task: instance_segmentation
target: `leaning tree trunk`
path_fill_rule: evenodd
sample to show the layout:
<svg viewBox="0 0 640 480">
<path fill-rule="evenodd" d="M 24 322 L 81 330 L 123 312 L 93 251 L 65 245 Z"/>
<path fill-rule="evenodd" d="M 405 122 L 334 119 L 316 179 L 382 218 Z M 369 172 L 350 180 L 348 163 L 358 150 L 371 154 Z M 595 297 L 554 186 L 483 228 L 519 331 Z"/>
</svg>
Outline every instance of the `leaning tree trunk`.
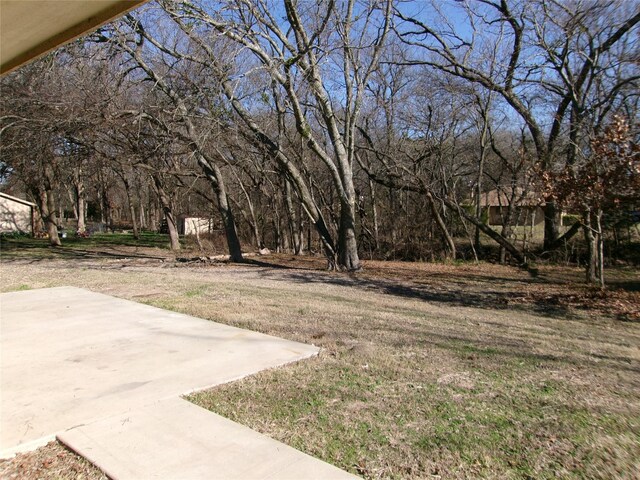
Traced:
<svg viewBox="0 0 640 480">
<path fill-rule="evenodd" d="M 461 208 L 452 201 L 443 196 L 442 201 L 450 208 L 458 210 L 458 214 L 477 227 L 484 233 L 496 242 L 499 246 L 504 247 L 509 254 L 522 266 L 527 266 L 526 257 L 507 239 L 487 225 L 473 215 L 468 214 L 465 210 Z"/>
<path fill-rule="evenodd" d="M 153 178 L 156 189 L 168 227 L 170 239 L 171 250 L 177 251 L 181 249 L 177 227 L 171 204 L 169 197 L 163 187 L 162 182 L 158 175 L 154 175 Z"/>
<path fill-rule="evenodd" d="M 264 243 L 262 234 L 260 230 L 260 226 L 257 219 L 255 211 L 254 203 L 242 180 L 233 167 L 231 171 L 235 177 L 240 187 L 247 202 L 249 213 L 249 219 L 241 208 L 241 212 L 250 225 L 251 229 L 252 229 L 256 247 L 260 250 L 264 248 Z M 222 182 L 222 186 L 224 189 L 224 183 L 221 176 L 217 176 L 215 182 L 211 181 L 215 191 L 216 188 L 214 184 Z M 203 159 L 201 163 L 207 163 L 207 167 L 202 166 L 205 170 L 210 167 L 211 160 Z M 222 158 L 228 165 L 231 165 L 226 159 Z M 209 174 L 216 175 L 212 170 Z M 218 175 L 220 175 L 220 171 L 218 169 Z M 197 144 L 195 148 L 199 148 Z M 236 205 L 240 205 L 237 202 Z"/>
<path fill-rule="evenodd" d="M 179 236 L 175 219 L 172 210 L 170 206 L 163 205 L 163 211 L 167 222 L 169 233 L 170 238 L 171 250 L 180 250 L 181 248 L 179 240 Z"/>
<path fill-rule="evenodd" d="M 232 210 L 230 206 L 228 197 L 226 193 L 223 191 L 218 193 L 218 205 L 220 213 L 222 217 L 231 262 L 242 262 L 243 260 L 240 241 L 237 234 L 236 226 Z"/>
<path fill-rule="evenodd" d="M 257 219 L 255 211 L 254 203 L 249 193 L 246 189 L 240 177 L 236 174 L 236 178 L 241 189 L 242 190 L 248 205 L 249 213 L 251 220 L 250 222 L 257 248 L 262 250 L 264 247 L 264 243 L 262 234 L 260 230 L 260 226 Z"/>
<path fill-rule="evenodd" d="M 202 150 L 195 142 L 192 146 L 197 157 L 198 162 L 208 179 L 216 195 L 218 206 L 218 210 L 221 216 L 226 237 L 230 260 L 232 262 L 242 262 L 243 260 L 240 241 L 238 236 L 234 217 L 226 190 L 221 170 L 215 162 L 206 157 Z M 191 131 L 194 128 L 188 124 Z"/>
<path fill-rule="evenodd" d="M 444 238 L 448 248 L 450 258 L 455 260 L 456 256 L 456 247 L 453 238 L 450 234 L 448 229 L 438 209 L 432 194 L 429 192 L 427 192 L 427 197 L 433 214 L 435 218 L 439 228 Z"/>
</svg>

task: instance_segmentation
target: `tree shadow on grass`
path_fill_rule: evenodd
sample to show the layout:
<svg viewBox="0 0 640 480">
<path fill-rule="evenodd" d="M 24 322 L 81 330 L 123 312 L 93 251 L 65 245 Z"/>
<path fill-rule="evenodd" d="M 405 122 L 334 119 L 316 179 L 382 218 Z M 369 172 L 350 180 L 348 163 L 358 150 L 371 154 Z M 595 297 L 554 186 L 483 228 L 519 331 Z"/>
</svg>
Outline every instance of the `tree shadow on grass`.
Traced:
<svg viewBox="0 0 640 480">
<path fill-rule="evenodd" d="M 316 267 L 286 266 L 268 261 L 259 261 L 256 265 L 267 269 L 290 270 L 285 275 L 278 274 L 280 278 L 296 283 L 309 284 L 314 283 L 354 287 L 373 292 L 429 302 L 484 309 L 510 310 L 563 320 L 578 320 L 584 317 L 579 313 L 593 311 L 624 322 L 639 322 L 640 320 L 634 313 L 623 309 L 611 310 L 603 307 L 602 298 L 587 289 L 579 288 L 575 291 L 566 288 L 567 284 L 542 274 L 526 278 L 520 277 L 498 276 L 473 272 L 469 278 L 464 272 L 457 273 L 445 272 L 430 272 L 426 275 L 420 274 L 415 278 L 411 278 L 411 272 L 400 272 L 401 279 L 393 279 L 394 273 L 391 269 L 386 277 L 355 273 L 349 274 L 324 271 Z M 608 293 L 618 290 L 629 292 L 640 291 L 640 281 L 613 278 L 610 283 L 611 289 Z M 527 285 L 545 286 L 541 289 L 524 290 Z M 591 297 L 595 298 L 596 305 L 590 305 Z M 270 270 L 265 270 L 261 275 L 268 276 Z M 610 299 L 616 300 L 615 293 Z"/>
<path fill-rule="evenodd" d="M 300 268 L 280 264 L 272 263 L 267 262 L 253 258 L 244 258 L 241 264 L 244 265 L 254 266 L 263 268 L 279 270 L 300 270 Z"/>
<path fill-rule="evenodd" d="M 640 292 L 640 280 L 634 281 L 623 281 L 613 280 L 609 282 L 609 286 L 630 292 Z"/>
<path fill-rule="evenodd" d="M 59 247 L 52 247 L 41 243 L 37 244 L 29 243 L 14 244 L 9 242 L 2 242 L 1 253 L 2 260 L 25 260 L 34 263 L 42 261 L 58 259 L 67 260 L 76 260 L 81 261 L 85 260 L 106 259 L 133 259 L 160 260 L 166 260 L 166 257 L 157 256 L 128 252 L 110 252 L 103 249 L 99 250 L 91 250 L 67 247 L 63 246 Z"/>
<path fill-rule="evenodd" d="M 538 314 L 547 317 L 559 319 L 571 319 L 576 317 L 567 305 L 563 304 L 558 298 L 542 299 L 524 303 L 516 303 L 509 300 L 517 294 L 517 290 L 503 291 L 488 288 L 481 291 L 475 291 L 464 288 L 464 281 L 449 282 L 457 286 L 449 289 L 428 284 L 403 284 L 396 280 L 388 279 L 368 278 L 352 274 L 334 274 L 313 269 L 295 268 L 260 261 L 253 264 L 266 269 L 260 274 L 264 277 L 270 277 L 270 269 L 286 270 L 286 273 L 277 273 L 277 278 L 301 284 L 323 284 L 356 288 L 371 292 L 434 303 L 463 307 L 470 307 L 491 310 L 516 310 L 521 312 Z M 504 278 L 499 281 L 523 284 L 523 280 Z M 539 278 L 530 281 L 540 283 Z"/>
</svg>

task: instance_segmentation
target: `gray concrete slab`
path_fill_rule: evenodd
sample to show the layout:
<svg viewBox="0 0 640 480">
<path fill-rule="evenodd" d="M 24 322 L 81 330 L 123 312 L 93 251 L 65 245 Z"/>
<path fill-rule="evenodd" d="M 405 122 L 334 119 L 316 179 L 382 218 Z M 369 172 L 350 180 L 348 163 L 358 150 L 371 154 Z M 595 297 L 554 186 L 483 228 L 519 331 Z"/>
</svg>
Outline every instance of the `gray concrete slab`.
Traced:
<svg viewBox="0 0 640 480">
<path fill-rule="evenodd" d="M 0 294 L 0 458 L 6 458 L 19 451 L 32 449 L 54 438 L 56 434 L 72 427 L 110 417 L 153 402 L 234 380 L 259 371 L 315 355 L 319 350 L 315 347 L 228 326 L 76 288 L 62 287 Z"/>
<path fill-rule="evenodd" d="M 174 398 L 155 403 L 114 417 L 69 430 L 58 435 L 59 440 L 92 462 L 115 480 L 168 479 L 223 479 L 227 480 L 268 479 L 342 479 L 357 478 L 339 469 L 241 425 L 210 412 L 179 398 Z"/>
</svg>

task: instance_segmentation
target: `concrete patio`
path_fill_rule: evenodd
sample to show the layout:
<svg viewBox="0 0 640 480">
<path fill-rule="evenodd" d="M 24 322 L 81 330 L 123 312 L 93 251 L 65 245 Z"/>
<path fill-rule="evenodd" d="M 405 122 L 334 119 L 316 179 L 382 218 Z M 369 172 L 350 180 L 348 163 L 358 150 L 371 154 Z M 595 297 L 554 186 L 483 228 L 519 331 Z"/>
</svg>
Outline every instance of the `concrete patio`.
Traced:
<svg viewBox="0 0 640 480">
<path fill-rule="evenodd" d="M 254 460 L 254 478 L 266 478 L 272 475 L 314 477 L 314 465 L 322 478 L 350 476 L 340 470 L 180 399 L 180 395 L 238 379 L 256 372 L 313 356 L 319 351 L 316 347 L 236 328 L 77 288 L 63 287 L 0 294 L 1 388 L 0 458 L 6 458 L 18 452 L 33 449 L 59 436 L 68 446 L 84 454 L 115 478 L 171 478 L 177 472 L 168 466 L 180 466 L 181 478 L 231 478 L 247 478 L 247 451 Z M 226 450 L 225 455 L 205 455 L 205 463 L 187 461 L 196 453 Z M 128 467 L 128 465 L 159 465 L 153 472 Z M 121 428 L 123 417 L 136 420 Z M 245 462 L 234 469 L 233 462 Z"/>
</svg>

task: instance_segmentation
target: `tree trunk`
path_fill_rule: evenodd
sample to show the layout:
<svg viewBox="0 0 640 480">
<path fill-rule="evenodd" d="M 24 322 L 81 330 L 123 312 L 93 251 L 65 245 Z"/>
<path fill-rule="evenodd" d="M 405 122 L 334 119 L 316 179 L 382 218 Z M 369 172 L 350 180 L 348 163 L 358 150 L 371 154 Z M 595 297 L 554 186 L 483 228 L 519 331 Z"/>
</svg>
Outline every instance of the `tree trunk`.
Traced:
<svg viewBox="0 0 640 480">
<path fill-rule="evenodd" d="M 352 200 L 351 202 L 342 202 L 340 217 L 339 240 L 339 255 L 338 261 L 340 270 L 353 271 L 357 271 L 361 269 L 360 261 L 358 256 L 357 241 L 355 227 L 355 206 Z"/>
<path fill-rule="evenodd" d="M 255 212 L 254 204 L 249 193 L 245 187 L 243 182 L 240 177 L 232 167 L 232 171 L 246 199 L 249 211 L 250 218 L 249 222 L 252 229 L 255 241 L 255 244 L 258 249 L 264 249 L 264 242 L 262 234 L 260 231 L 260 228 Z M 217 183 L 221 182 L 221 178 L 217 177 Z M 237 202 L 236 205 L 240 205 Z"/>
<path fill-rule="evenodd" d="M 237 232 L 235 220 L 226 190 L 221 171 L 217 165 L 203 156 L 199 148 L 196 152 L 199 163 L 206 175 L 216 195 L 218 206 L 218 210 L 221 216 L 231 262 L 242 262 L 243 260 L 241 245 Z M 261 236 L 258 229 L 251 203 L 249 204 L 253 221 L 254 233 L 259 246 L 262 242 Z"/>
<path fill-rule="evenodd" d="M 51 246 L 61 246 L 61 242 L 58 233 L 58 225 L 56 217 L 56 209 L 53 188 L 55 177 L 53 166 L 49 163 L 45 163 L 44 168 L 44 187 L 41 191 L 39 196 L 41 207 L 41 215 L 48 232 Z"/>
<path fill-rule="evenodd" d="M 456 256 L 456 248 L 455 243 L 452 237 L 449 232 L 447 227 L 439 211 L 432 194 L 428 191 L 427 196 L 433 214 L 446 243 L 450 258 L 455 260 Z"/>
<path fill-rule="evenodd" d="M 328 264 L 328 270 L 336 270 L 337 266 L 336 251 L 331 239 L 331 235 L 327 227 L 323 217 L 320 216 L 314 223 L 315 228 L 318 233 L 320 245 L 324 251 Z M 309 232 L 310 236 L 311 239 L 311 232 Z"/>
<path fill-rule="evenodd" d="M 159 232 L 158 204 L 157 198 L 152 198 L 152 195 L 149 195 L 148 218 L 148 229 L 154 232 Z"/>
<path fill-rule="evenodd" d="M 123 172 L 121 177 L 124 185 L 128 203 L 132 223 L 133 233 L 135 240 L 140 238 L 138 223 L 135 210 L 135 206 L 133 200 L 130 183 L 126 177 L 126 173 Z"/>
<path fill-rule="evenodd" d="M 583 226 L 587 248 L 586 280 L 587 284 L 592 284 L 596 282 L 597 278 L 596 272 L 597 266 L 597 250 L 596 239 L 592 228 L 591 215 L 591 211 L 587 210 L 583 216 L 584 221 Z"/>
<path fill-rule="evenodd" d="M 379 247 L 379 224 L 377 208 L 376 201 L 376 193 L 375 184 L 371 178 L 369 178 L 369 184 L 371 195 L 372 216 L 374 233 L 374 240 L 375 250 L 378 251 Z"/>
<path fill-rule="evenodd" d="M 580 222 L 576 221 L 570 228 L 570 229 L 561 236 L 550 246 L 550 250 L 554 250 L 565 244 L 567 242 L 579 231 L 581 226 L 584 225 Z"/>
<path fill-rule="evenodd" d="M 503 225 L 501 232 L 501 236 L 511 241 L 513 233 L 513 229 L 510 224 Z M 501 245 L 499 255 L 499 264 L 506 264 L 506 257 L 507 251 L 504 246 Z"/>
<path fill-rule="evenodd" d="M 128 195 L 128 200 L 131 219 L 132 223 L 133 233 L 135 239 L 140 239 L 140 230 L 137 217 L 134 203 L 131 195 L 128 191 L 127 197 Z"/>
<path fill-rule="evenodd" d="M 396 215 L 396 200 L 395 189 L 391 186 L 389 186 L 389 205 L 391 214 L 394 216 Z M 397 227 L 396 229 L 397 222 L 392 219 L 391 224 L 390 233 L 391 239 L 391 243 L 394 249 L 396 245 L 397 239 Z"/>
<path fill-rule="evenodd" d="M 596 268 L 598 280 L 599 288 L 604 289 L 605 288 L 604 271 L 603 233 L 602 230 L 602 210 L 598 210 L 595 215 L 596 233 L 596 237 L 597 259 Z"/>
<path fill-rule="evenodd" d="M 82 234 L 86 232 L 86 202 L 84 198 L 83 194 L 79 193 L 78 195 L 77 204 L 78 215 L 77 232 Z"/>
<path fill-rule="evenodd" d="M 200 238 L 200 226 L 196 220 L 193 220 L 192 223 L 194 229 L 196 240 L 198 247 L 201 252 L 204 251 L 204 248 Z"/>
<path fill-rule="evenodd" d="M 238 237 L 235 220 L 226 190 L 221 171 L 217 164 L 204 156 L 203 151 L 194 143 L 193 147 L 199 163 L 211 185 L 216 195 L 218 206 L 218 210 L 221 216 L 231 262 L 242 262 L 243 260 L 240 241 Z"/>
<path fill-rule="evenodd" d="M 163 205 L 163 211 L 167 222 L 169 233 L 170 238 L 171 250 L 180 250 L 181 248 L 179 240 L 179 236 L 175 219 L 171 207 Z"/>
<path fill-rule="evenodd" d="M 132 222 L 133 234 L 135 239 L 139 239 L 140 237 L 140 232 L 137 218 L 134 204 L 132 202 L 130 198 L 129 203 L 130 214 Z"/>
<path fill-rule="evenodd" d="M 481 104 L 480 98 L 478 95 L 477 99 L 480 106 L 483 119 L 483 123 L 480 142 L 480 154 L 478 168 L 478 174 L 476 184 L 476 199 L 476 217 L 481 220 L 482 209 L 481 205 L 482 183 L 484 172 L 484 165 L 488 150 L 487 140 L 487 136 L 489 133 L 489 105 L 491 101 L 491 96 L 489 96 L 486 107 Z M 475 230 L 474 245 L 475 252 L 480 252 L 482 247 L 481 244 L 481 240 L 480 229 L 476 226 Z"/>
<path fill-rule="evenodd" d="M 159 201 L 157 198 L 153 198 L 150 194 L 149 198 L 148 217 L 148 223 L 150 231 L 158 232 L 160 228 L 159 207 Z"/>
<path fill-rule="evenodd" d="M 291 251 L 291 247 L 290 236 L 287 231 L 287 228 L 283 228 L 282 224 L 283 220 L 280 215 L 279 216 L 276 212 L 275 216 L 276 227 L 276 233 L 281 240 L 281 241 L 277 243 L 278 247 L 282 249 L 280 251 L 289 253 Z"/>
<path fill-rule="evenodd" d="M 302 250 L 301 231 L 300 233 L 299 222 L 292 200 L 292 189 L 289 180 L 285 178 L 284 180 L 285 184 L 285 199 L 289 222 L 289 230 L 292 241 L 294 255 L 300 255 Z"/>
<path fill-rule="evenodd" d="M 105 225 L 107 231 L 113 228 L 113 224 L 111 206 L 110 200 L 108 197 L 107 189 L 102 187 L 101 194 L 102 192 L 101 199 L 102 211 L 103 213 L 102 218 Z"/>
<path fill-rule="evenodd" d="M 74 202 L 74 210 L 77 216 L 77 224 L 76 233 L 80 234 L 84 234 L 86 230 L 86 209 L 85 188 L 81 174 L 81 170 L 79 167 L 74 170 L 73 178 Z"/>
<path fill-rule="evenodd" d="M 68 196 L 70 201 L 72 205 L 72 209 L 73 219 L 77 221 L 78 219 L 78 208 L 76 199 L 77 199 L 75 188 L 68 190 Z"/>
<path fill-rule="evenodd" d="M 251 219 L 251 225 L 257 249 L 261 249 L 264 248 L 264 242 L 255 214 L 253 206 L 249 204 L 250 215 Z"/>
<path fill-rule="evenodd" d="M 179 240 L 179 236 L 175 219 L 169 200 L 164 191 L 162 190 L 159 194 L 162 205 L 162 209 L 167 223 L 169 234 L 170 240 L 171 250 L 176 251 L 182 249 Z"/>
<path fill-rule="evenodd" d="M 53 204 L 53 196 L 47 190 L 41 190 L 37 198 L 40 211 L 40 215 L 45 225 L 46 230 L 48 234 L 51 247 L 52 246 L 61 246 L 61 242 L 58 234 L 58 230 L 55 218 L 55 208 Z"/>
<path fill-rule="evenodd" d="M 240 241 L 238 237 L 234 218 L 226 192 L 223 191 L 218 194 L 218 205 L 222 218 L 231 262 L 242 262 L 243 260 Z"/>
<path fill-rule="evenodd" d="M 559 236 L 559 230 L 558 226 L 559 222 L 559 212 L 556 204 L 553 200 L 547 199 L 544 208 L 544 236 L 543 249 L 548 252 L 559 245 L 557 241 Z"/>
<path fill-rule="evenodd" d="M 154 184 L 158 195 L 167 224 L 170 238 L 171 250 L 177 251 L 181 249 L 175 218 L 171 206 L 171 202 L 167 194 L 162 185 L 162 181 L 158 175 L 153 175 Z"/>
<path fill-rule="evenodd" d="M 251 219 L 251 224 L 257 248 L 260 249 L 264 248 L 264 242 L 256 216 L 254 206 L 249 194 L 245 190 L 243 186 L 242 189 L 245 193 L 248 204 L 249 211 Z"/>
<path fill-rule="evenodd" d="M 145 213 L 145 209 L 143 204 L 142 202 L 142 198 L 140 198 L 139 209 L 139 213 L 140 215 L 139 220 L 140 230 L 147 229 L 148 229 L 148 225 L 146 221 Z"/>
</svg>

